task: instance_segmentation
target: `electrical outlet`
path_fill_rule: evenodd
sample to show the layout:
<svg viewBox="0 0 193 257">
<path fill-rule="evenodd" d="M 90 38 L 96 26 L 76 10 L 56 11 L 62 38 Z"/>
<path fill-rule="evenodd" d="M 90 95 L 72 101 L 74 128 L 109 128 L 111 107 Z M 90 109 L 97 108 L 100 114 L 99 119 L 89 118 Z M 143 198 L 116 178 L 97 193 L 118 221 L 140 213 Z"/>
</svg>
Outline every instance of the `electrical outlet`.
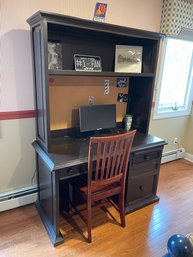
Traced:
<svg viewBox="0 0 193 257">
<path fill-rule="evenodd" d="M 178 142 L 178 138 L 176 136 L 173 141 L 174 144 L 177 144 Z"/>
</svg>

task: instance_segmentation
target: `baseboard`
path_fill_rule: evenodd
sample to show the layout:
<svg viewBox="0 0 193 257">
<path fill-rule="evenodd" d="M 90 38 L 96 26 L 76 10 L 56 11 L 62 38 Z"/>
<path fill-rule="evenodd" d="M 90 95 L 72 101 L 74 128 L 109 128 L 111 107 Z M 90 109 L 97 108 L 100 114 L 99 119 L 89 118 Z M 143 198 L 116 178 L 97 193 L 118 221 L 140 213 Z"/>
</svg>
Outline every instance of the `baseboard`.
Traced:
<svg viewBox="0 0 193 257">
<path fill-rule="evenodd" d="M 26 187 L 21 189 L 3 193 L 0 194 L 0 212 L 15 208 L 23 206 L 29 204 L 34 203 L 37 199 L 38 196 L 37 191 L 37 187 L 35 187 L 29 186 L 31 187 Z"/>
<path fill-rule="evenodd" d="M 180 148 L 172 151 L 164 152 L 162 155 L 161 163 L 163 163 L 161 164 L 165 163 L 179 159 L 184 158 L 185 158 L 185 155 L 186 153 L 184 148 Z"/>
<path fill-rule="evenodd" d="M 7 201 L 0 202 L 0 212 L 8 210 L 19 207 L 32 203 L 34 203 L 37 199 L 37 193 L 36 193 L 29 195 L 20 197 L 15 199 L 5 200 Z"/>
<path fill-rule="evenodd" d="M 188 153 L 185 154 L 185 159 L 191 162 L 193 162 L 193 155 Z"/>
</svg>

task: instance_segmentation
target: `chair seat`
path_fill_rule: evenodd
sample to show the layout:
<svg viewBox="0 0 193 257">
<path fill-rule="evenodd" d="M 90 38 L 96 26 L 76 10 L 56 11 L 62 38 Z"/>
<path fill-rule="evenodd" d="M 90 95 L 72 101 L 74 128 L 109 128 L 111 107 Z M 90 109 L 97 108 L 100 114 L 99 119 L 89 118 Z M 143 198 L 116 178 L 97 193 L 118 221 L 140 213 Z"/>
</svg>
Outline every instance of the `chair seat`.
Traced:
<svg viewBox="0 0 193 257">
<path fill-rule="evenodd" d="M 117 180 L 119 180 L 114 182 L 114 183 L 106 181 L 106 184 L 104 179 L 100 184 L 100 181 L 96 182 L 93 182 L 91 186 L 91 192 L 94 193 L 98 191 L 104 191 L 117 188 L 117 189 L 120 188 L 120 176 L 116 176 L 118 177 Z M 86 194 L 88 190 L 87 181 L 87 176 L 83 175 L 85 176 L 80 176 L 73 179 L 71 183 L 74 187 L 75 188 Z"/>
<path fill-rule="evenodd" d="M 105 191 L 113 189 L 117 188 L 115 189 L 120 189 L 120 183 L 115 183 L 113 184 L 109 185 L 111 186 L 105 185 L 99 185 L 91 186 L 91 192 L 93 193 L 97 193 L 99 191 Z M 86 185 L 85 187 L 81 187 L 80 190 L 85 193 L 87 192 L 88 188 Z"/>
</svg>

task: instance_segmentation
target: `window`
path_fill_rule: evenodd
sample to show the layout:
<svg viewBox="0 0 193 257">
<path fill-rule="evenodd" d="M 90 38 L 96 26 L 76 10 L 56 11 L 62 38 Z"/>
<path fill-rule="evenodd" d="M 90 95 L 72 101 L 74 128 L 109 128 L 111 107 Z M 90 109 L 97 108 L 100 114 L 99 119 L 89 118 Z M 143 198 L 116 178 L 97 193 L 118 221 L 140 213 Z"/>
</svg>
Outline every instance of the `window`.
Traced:
<svg viewBox="0 0 193 257">
<path fill-rule="evenodd" d="M 158 86 L 156 103 L 155 108 L 155 118 L 163 118 L 181 116 L 185 115 L 189 115 L 191 111 L 192 102 L 193 84 L 193 42 L 185 40 L 168 37 L 169 38 L 164 39 L 163 52 L 163 59 L 161 62 L 160 72 L 158 80 Z"/>
</svg>

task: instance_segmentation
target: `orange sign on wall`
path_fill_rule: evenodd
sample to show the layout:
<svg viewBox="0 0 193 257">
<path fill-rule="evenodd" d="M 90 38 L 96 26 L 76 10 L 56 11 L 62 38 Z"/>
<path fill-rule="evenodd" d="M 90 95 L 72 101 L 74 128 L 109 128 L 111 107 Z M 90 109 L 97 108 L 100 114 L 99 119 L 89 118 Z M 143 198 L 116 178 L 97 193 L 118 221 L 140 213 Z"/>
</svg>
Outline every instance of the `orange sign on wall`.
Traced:
<svg viewBox="0 0 193 257">
<path fill-rule="evenodd" d="M 96 21 L 104 22 L 105 21 L 105 17 L 107 9 L 107 4 L 103 3 L 101 3 L 97 2 L 95 8 L 95 10 L 93 20 Z"/>
</svg>

